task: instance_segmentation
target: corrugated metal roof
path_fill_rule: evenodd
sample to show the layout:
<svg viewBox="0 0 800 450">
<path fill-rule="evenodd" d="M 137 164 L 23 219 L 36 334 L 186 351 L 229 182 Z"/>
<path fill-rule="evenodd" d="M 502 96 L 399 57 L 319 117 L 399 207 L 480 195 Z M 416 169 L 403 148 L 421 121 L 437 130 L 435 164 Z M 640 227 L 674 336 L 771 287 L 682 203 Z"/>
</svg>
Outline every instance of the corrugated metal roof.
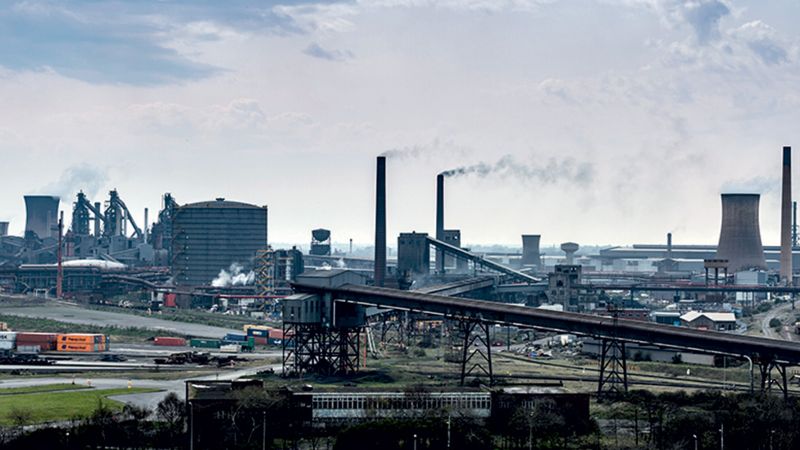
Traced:
<svg viewBox="0 0 800 450">
<path fill-rule="evenodd" d="M 732 313 L 708 312 L 690 311 L 680 317 L 682 321 L 691 322 L 703 316 L 714 322 L 735 322 L 736 320 L 735 315 Z"/>
</svg>

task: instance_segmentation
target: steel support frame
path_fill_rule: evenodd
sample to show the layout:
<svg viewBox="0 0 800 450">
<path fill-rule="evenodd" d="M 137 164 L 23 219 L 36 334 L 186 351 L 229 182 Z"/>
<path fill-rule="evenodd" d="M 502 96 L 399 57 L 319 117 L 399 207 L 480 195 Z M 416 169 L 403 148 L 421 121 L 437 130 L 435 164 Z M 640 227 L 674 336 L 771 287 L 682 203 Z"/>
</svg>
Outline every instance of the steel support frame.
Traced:
<svg viewBox="0 0 800 450">
<path fill-rule="evenodd" d="M 308 373 L 312 373 L 325 376 L 342 375 L 348 375 L 358 372 L 361 360 L 361 339 L 362 327 L 346 327 L 334 328 L 324 327 L 319 324 L 288 323 L 284 322 L 283 328 L 284 336 L 282 349 L 283 374 L 299 376 Z"/>
<path fill-rule="evenodd" d="M 758 363 L 761 377 L 761 394 L 772 394 L 774 385 L 783 393 L 784 400 L 788 400 L 787 365 L 779 363 L 771 359 L 765 359 Z M 778 378 L 773 377 L 773 371 L 777 371 Z"/>
<path fill-rule="evenodd" d="M 401 311 L 390 311 L 380 315 L 379 319 L 375 324 L 379 329 L 380 343 L 384 345 L 397 345 L 402 347 L 408 345 L 407 318 L 407 312 Z"/>
<path fill-rule="evenodd" d="M 487 377 L 490 385 L 494 384 L 491 349 L 490 330 L 490 323 L 477 319 L 468 319 L 458 321 L 458 329 L 463 339 L 462 344 L 461 372 L 460 381 L 461 385 L 464 386 L 468 377 Z"/>
<path fill-rule="evenodd" d="M 627 360 L 625 342 L 618 339 L 611 338 L 601 340 L 601 354 L 600 371 L 597 394 L 599 398 L 605 395 L 615 393 L 625 393 L 628 389 Z"/>
</svg>

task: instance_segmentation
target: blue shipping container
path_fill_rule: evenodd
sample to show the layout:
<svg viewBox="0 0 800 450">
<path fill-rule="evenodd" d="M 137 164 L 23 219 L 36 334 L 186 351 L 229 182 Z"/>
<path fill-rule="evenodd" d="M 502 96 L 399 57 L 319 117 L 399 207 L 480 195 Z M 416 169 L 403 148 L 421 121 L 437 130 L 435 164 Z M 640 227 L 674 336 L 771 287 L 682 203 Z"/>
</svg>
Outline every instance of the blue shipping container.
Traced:
<svg viewBox="0 0 800 450">
<path fill-rule="evenodd" d="M 260 329 L 250 328 L 248 331 L 248 336 L 257 337 L 268 337 L 269 335 L 269 330 L 265 329 Z"/>
<path fill-rule="evenodd" d="M 246 335 L 242 335 L 230 333 L 224 337 L 224 341 L 243 342 L 247 341 L 247 337 Z"/>
</svg>

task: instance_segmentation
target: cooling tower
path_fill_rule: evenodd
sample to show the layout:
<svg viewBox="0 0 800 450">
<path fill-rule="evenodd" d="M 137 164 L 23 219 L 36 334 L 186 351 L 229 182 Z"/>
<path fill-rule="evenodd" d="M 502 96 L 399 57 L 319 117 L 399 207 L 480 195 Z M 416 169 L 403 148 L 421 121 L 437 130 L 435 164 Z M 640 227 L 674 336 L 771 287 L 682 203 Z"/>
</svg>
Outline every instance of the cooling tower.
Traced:
<svg viewBox="0 0 800 450">
<path fill-rule="evenodd" d="M 783 147 L 782 182 L 781 217 L 780 244 L 781 242 L 780 263 L 780 279 L 788 284 L 792 284 L 792 217 L 791 164 L 791 147 Z"/>
<path fill-rule="evenodd" d="M 25 233 L 34 232 L 40 238 L 57 237 L 58 233 L 56 228 L 58 223 L 58 219 L 59 197 L 51 196 L 30 195 L 24 197 L 26 208 L 26 220 Z"/>
<path fill-rule="evenodd" d="M 760 234 L 759 217 L 759 194 L 721 194 L 722 206 L 722 224 L 716 258 L 728 260 L 728 269 L 730 273 L 753 268 L 766 269 L 766 263 Z"/>
<path fill-rule="evenodd" d="M 522 235 L 522 239 L 523 245 L 521 263 L 523 265 L 531 265 L 539 267 L 541 263 L 540 246 L 540 235 Z"/>
<path fill-rule="evenodd" d="M 386 269 L 386 169 L 386 158 L 383 156 L 377 156 L 376 192 L 376 207 L 375 240 L 374 275 L 375 286 L 384 286 Z"/>
</svg>

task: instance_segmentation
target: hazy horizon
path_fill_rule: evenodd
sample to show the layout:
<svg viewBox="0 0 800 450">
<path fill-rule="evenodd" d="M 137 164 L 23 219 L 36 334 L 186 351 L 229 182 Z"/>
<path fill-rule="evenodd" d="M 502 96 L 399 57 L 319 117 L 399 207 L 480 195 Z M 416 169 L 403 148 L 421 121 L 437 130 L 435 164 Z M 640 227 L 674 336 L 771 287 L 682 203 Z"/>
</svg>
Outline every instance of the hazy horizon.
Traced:
<svg viewBox="0 0 800 450">
<path fill-rule="evenodd" d="M 146 206 L 155 219 L 164 192 L 171 192 L 180 204 L 222 198 L 269 206 L 269 237 L 273 242 L 307 242 L 312 228 L 328 228 L 338 237 L 370 244 L 374 231 L 374 157 L 387 153 L 388 232 L 390 243 L 401 231 L 433 231 L 435 174 L 446 171 L 446 228 L 460 228 L 464 242 L 518 245 L 521 234 L 541 234 L 544 242 L 660 243 L 673 231 L 676 245 L 716 243 L 720 224 L 720 191 L 761 192 L 761 228 L 764 245 L 778 244 L 781 146 L 800 143 L 800 58 L 800 3 L 791 1 L 717 0 L 475 0 L 231 1 L 60 2 L 29 0 L 6 3 L 0 10 L 0 97 L 0 149 L 4 167 L 0 219 L 11 221 L 11 234 L 20 234 L 25 224 L 23 194 L 60 194 L 70 205 L 79 188 L 99 202 L 115 187 L 140 222 Z"/>
</svg>

